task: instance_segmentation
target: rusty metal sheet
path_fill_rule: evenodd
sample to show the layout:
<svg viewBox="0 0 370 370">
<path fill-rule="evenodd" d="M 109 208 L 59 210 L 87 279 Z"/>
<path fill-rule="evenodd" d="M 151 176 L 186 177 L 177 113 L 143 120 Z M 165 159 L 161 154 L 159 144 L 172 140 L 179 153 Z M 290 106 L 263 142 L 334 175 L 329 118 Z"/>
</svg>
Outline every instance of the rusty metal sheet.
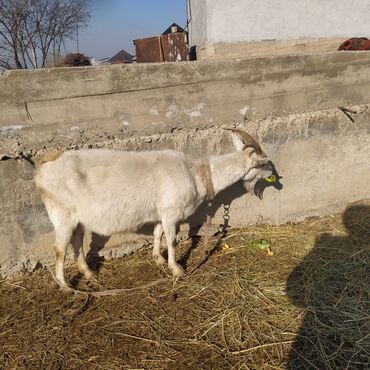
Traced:
<svg viewBox="0 0 370 370">
<path fill-rule="evenodd" d="M 135 47 L 136 51 L 136 60 L 138 63 L 159 62 L 164 62 L 163 55 L 161 48 L 160 35 L 155 37 L 146 38 L 134 40 Z"/>
<path fill-rule="evenodd" d="M 187 34 L 183 31 L 174 33 L 153 37 L 134 40 L 136 51 L 136 60 L 138 63 L 161 62 L 168 62 L 185 61 L 189 60 L 189 52 L 187 44 Z"/>
<path fill-rule="evenodd" d="M 187 36 L 185 32 L 177 32 L 161 36 L 162 51 L 164 56 L 164 61 L 168 62 L 187 61 L 189 60 L 189 50 L 187 44 L 187 40 L 186 36 Z"/>
</svg>

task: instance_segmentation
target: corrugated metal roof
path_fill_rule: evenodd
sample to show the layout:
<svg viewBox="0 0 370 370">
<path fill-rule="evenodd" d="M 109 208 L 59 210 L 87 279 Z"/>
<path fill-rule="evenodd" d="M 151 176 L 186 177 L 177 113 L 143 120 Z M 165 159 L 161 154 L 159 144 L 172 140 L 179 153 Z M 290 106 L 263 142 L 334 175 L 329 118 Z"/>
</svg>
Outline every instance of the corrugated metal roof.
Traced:
<svg viewBox="0 0 370 370">
<path fill-rule="evenodd" d="M 108 62 L 113 63 L 132 63 L 134 58 L 133 56 L 124 50 L 123 49 L 120 51 L 108 60 Z"/>
</svg>

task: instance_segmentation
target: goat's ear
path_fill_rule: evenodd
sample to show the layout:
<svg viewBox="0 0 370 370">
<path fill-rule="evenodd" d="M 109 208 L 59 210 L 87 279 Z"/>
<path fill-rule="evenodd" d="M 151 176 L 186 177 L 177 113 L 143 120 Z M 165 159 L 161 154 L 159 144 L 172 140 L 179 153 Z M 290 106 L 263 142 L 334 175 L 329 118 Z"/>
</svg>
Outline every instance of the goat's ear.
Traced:
<svg viewBox="0 0 370 370">
<path fill-rule="evenodd" d="M 241 137 L 237 134 L 233 132 L 231 134 L 234 146 L 237 151 L 243 151 L 246 147 L 245 143 L 244 142 Z"/>
</svg>

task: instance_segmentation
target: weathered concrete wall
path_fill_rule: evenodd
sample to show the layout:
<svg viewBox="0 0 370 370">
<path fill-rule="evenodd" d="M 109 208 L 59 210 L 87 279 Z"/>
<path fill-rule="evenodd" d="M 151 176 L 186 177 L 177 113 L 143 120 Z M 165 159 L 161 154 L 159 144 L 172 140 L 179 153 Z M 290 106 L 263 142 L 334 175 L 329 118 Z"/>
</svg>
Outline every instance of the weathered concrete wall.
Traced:
<svg viewBox="0 0 370 370">
<path fill-rule="evenodd" d="M 242 59 L 256 57 L 263 57 L 285 55 L 301 55 L 319 53 L 331 53 L 337 50 L 339 46 L 343 41 L 343 38 L 330 38 L 310 39 L 304 38 L 306 39 L 284 40 L 270 40 L 243 42 L 228 43 L 226 42 L 197 44 L 196 55 L 197 60 L 234 59 Z"/>
<path fill-rule="evenodd" d="M 368 35 L 368 15 L 370 11 L 370 3 L 366 0 L 341 0 L 340 4 L 335 0 L 278 0 L 231 0 L 227 1 L 221 0 L 190 0 L 191 6 L 191 15 L 190 26 L 191 40 L 202 40 L 209 43 L 251 41 L 255 41 L 267 39 L 286 40 L 304 38 L 323 38 L 363 36 Z M 201 27 L 200 22 L 205 23 L 206 31 Z"/>
<path fill-rule="evenodd" d="M 222 219 L 222 203 L 231 203 L 231 226 L 245 225 L 257 222 L 281 223 L 342 210 L 348 202 L 370 198 L 370 167 L 370 58 L 367 53 L 360 53 L 294 56 L 229 61 L 147 65 L 113 66 L 97 68 L 56 69 L 35 71 L 16 71 L 4 73 L 0 78 L 0 221 L 0 274 L 8 275 L 23 269 L 32 269 L 39 262 L 44 263 L 51 258 L 53 235 L 51 226 L 32 181 L 33 170 L 27 161 L 18 158 L 38 155 L 52 148 L 107 147 L 119 149 L 142 150 L 173 148 L 185 151 L 194 157 L 223 153 L 233 150 L 229 135 L 221 126 L 242 126 L 258 139 L 282 176 L 283 189 L 279 191 L 271 187 L 265 189 L 263 202 L 249 194 L 245 195 L 243 188 L 238 183 L 216 198 L 214 209 L 216 226 Z M 137 246 L 134 238 L 126 241 L 124 249 L 114 248 L 123 242 L 119 236 L 109 241 L 106 253 L 116 255 Z M 356 111 L 353 122 L 338 109 L 336 105 L 343 105 Z M 205 219 L 204 209 L 200 209 L 196 216 L 189 222 L 193 228 Z M 94 250 L 98 250 L 105 241 L 101 238 L 93 237 Z"/>
<path fill-rule="evenodd" d="M 187 11 L 189 23 L 189 43 L 191 46 L 203 44 L 203 43 L 207 42 L 207 1 L 197 1 L 187 0 Z"/>
</svg>

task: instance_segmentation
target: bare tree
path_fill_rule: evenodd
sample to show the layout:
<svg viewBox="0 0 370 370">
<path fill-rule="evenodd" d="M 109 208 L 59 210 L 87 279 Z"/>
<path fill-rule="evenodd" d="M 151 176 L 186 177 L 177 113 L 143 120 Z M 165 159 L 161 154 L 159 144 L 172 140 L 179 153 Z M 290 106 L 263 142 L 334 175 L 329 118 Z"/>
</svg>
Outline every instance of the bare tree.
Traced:
<svg viewBox="0 0 370 370">
<path fill-rule="evenodd" d="M 0 67 L 7 69 L 18 68 L 40 68 L 44 67 L 48 57 L 52 56 L 54 60 L 58 59 L 60 55 L 61 47 L 66 39 L 73 39 L 77 36 L 78 29 L 86 26 L 90 17 L 90 0 L 0 0 Z"/>
</svg>

